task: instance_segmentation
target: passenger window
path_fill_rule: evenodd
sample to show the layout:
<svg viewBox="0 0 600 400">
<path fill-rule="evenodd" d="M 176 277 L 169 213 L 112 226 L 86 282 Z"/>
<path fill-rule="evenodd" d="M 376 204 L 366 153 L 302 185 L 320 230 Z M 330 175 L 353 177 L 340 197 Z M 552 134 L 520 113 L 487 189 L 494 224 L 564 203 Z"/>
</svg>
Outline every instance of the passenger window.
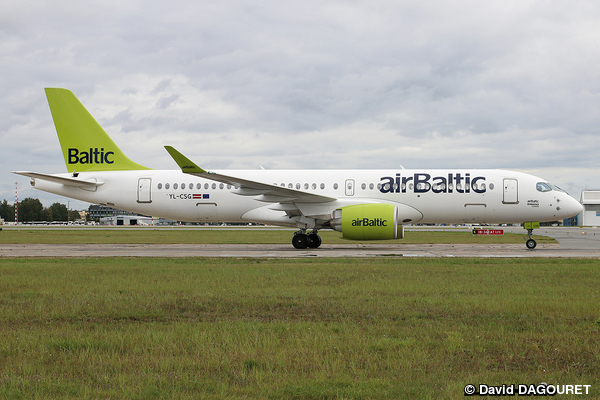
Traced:
<svg viewBox="0 0 600 400">
<path fill-rule="evenodd" d="M 212 187 L 213 190 L 216 189 L 217 186 L 215 182 L 214 184 L 213 182 Z"/>
<path fill-rule="evenodd" d="M 224 188 L 224 184 L 222 182 L 219 186 L 220 189 L 223 189 Z"/>
<path fill-rule="evenodd" d="M 312 188 L 314 191 L 317 187 L 316 183 L 312 183 Z"/>
<path fill-rule="evenodd" d="M 333 186 L 334 190 L 337 190 L 338 189 L 338 185 L 336 182 Z"/>
<path fill-rule="evenodd" d="M 300 189 L 301 187 L 301 186 L 298 182 L 296 185 L 296 189 Z"/>
<path fill-rule="evenodd" d="M 202 186 L 199 182 L 196 186 L 196 187 L 199 191 L 202 187 Z"/>
<path fill-rule="evenodd" d="M 369 189 L 373 190 L 374 188 L 374 184 L 372 183 L 369 184 Z"/>
<path fill-rule="evenodd" d="M 178 185 L 176 182 L 173 186 L 173 189 L 178 189 Z"/>
<path fill-rule="evenodd" d="M 158 188 L 159 190 L 162 189 L 162 183 L 158 183 Z"/>
<path fill-rule="evenodd" d="M 170 184 L 168 183 L 165 184 L 165 189 L 169 189 L 170 188 Z"/>
<path fill-rule="evenodd" d="M 321 190 L 325 189 L 325 184 L 323 183 L 320 184 L 320 188 Z"/>
<path fill-rule="evenodd" d="M 204 189 L 208 190 L 209 188 L 209 184 L 207 183 L 204 184 Z"/>
<path fill-rule="evenodd" d="M 364 183 L 361 184 L 361 189 L 364 190 L 366 189 L 366 184 Z"/>
</svg>

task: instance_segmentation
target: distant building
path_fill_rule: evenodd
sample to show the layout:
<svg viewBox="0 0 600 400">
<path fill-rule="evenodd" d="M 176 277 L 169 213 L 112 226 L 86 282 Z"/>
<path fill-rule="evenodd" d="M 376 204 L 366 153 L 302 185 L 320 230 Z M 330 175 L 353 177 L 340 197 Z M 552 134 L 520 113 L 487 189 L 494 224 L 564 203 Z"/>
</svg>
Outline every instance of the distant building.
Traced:
<svg viewBox="0 0 600 400">
<path fill-rule="evenodd" d="M 90 220 L 95 220 L 100 221 L 102 218 L 111 217 L 122 215 L 136 216 L 136 213 L 120 210 L 105 206 L 99 205 L 93 205 L 89 207 L 88 218 Z"/>
<path fill-rule="evenodd" d="M 585 226 L 600 226 L 600 190 L 590 190 L 581 192 L 581 197 L 580 201 L 583 206 L 584 210 L 578 217 L 578 225 Z"/>
<path fill-rule="evenodd" d="M 153 225 L 153 220 L 151 217 L 147 217 L 135 215 L 117 215 L 119 216 L 104 217 L 100 219 L 100 225 L 123 226 L 148 225 Z"/>
</svg>

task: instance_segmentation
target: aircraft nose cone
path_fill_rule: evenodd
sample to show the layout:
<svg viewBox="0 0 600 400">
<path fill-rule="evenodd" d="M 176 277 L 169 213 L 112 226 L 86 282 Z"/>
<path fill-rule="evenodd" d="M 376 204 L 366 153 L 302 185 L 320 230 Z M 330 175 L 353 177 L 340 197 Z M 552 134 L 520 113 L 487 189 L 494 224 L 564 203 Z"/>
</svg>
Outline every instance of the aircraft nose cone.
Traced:
<svg viewBox="0 0 600 400">
<path fill-rule="evenodd" d="M 566 215 L 567 213 L 569 218 L 570 217 L 580 214 L 583 210 L 583 206 L 578 201 L 573 198 L 569 196 L 567 196 L 567 197 L 563 203 L 562 208 Z"/>
</svg>

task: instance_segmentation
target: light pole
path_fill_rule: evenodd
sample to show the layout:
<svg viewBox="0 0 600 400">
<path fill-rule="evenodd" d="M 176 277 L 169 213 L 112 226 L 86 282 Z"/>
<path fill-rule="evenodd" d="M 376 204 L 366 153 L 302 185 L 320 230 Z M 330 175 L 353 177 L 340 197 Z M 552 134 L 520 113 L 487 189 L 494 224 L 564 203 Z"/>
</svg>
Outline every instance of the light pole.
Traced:
<svg viewBox="0 0 600 400">
<path fill-rule="evenodd" d="M 15 225 L 19 224 L 18 223 L 18 203 L 18 182 L 15 182 L 15 201 L 14 205 L 15 217 Z"/>
</svg>

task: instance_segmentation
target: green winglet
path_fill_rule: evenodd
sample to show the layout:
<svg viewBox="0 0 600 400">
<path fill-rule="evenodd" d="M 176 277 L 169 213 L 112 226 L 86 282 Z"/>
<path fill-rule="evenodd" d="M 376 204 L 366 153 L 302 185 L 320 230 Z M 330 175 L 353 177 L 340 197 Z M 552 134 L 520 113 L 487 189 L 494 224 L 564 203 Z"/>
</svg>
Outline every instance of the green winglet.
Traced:
<svg viewBox="0 0 600 400">
<path fill-rule="evenodd" d="M 208 172 L 198 166 L 181 153 L 171 146 L 165 146 L 165 148 L 169 153 L 182 170 L 182 172 L 187 173 L 206 173 Z"/>
</svg>

